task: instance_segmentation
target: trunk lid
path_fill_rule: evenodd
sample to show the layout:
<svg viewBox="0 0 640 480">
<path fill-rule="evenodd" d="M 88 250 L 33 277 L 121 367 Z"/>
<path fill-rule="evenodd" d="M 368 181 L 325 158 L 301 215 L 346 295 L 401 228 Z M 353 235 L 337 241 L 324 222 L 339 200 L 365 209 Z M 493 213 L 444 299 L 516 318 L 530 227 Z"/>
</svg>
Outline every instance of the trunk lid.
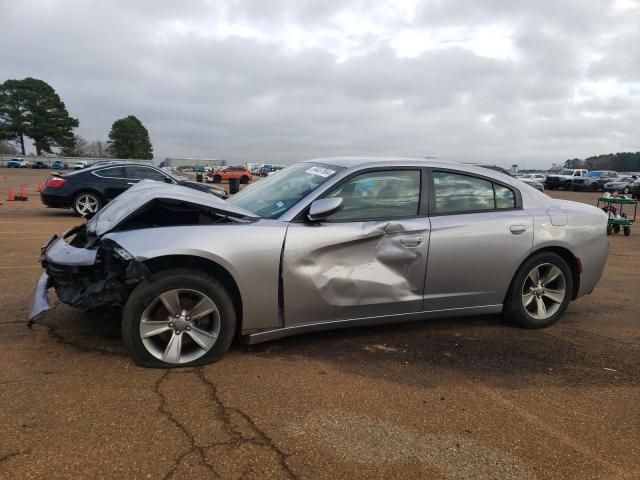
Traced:
<svg viewBox="0 0 640 480">
<path fill-rule="evenodd" d="M 217 213 L 240 219 L 255 219 L 260 218 L 253 213 L 225 201 L 210 193 L 198 191 L 187 187 L 150 180 L 143 180 L 120 195 L 109 203 L 88 222 L 87 227 L 88 231 L 98 236 L 102 236 L 115 228 L 121 223 L 142 208 L 156 199 L 165 199 L 200 205 L 210 208 Z"/>
</svg>

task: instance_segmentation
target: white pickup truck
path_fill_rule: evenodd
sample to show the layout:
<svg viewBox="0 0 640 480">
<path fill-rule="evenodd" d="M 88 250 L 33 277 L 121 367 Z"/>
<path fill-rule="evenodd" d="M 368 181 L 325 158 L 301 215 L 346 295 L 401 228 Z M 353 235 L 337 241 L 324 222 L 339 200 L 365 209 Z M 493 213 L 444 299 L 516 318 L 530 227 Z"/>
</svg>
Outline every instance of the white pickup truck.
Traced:
<svg viewBox="0 0 640 480">
<path fill-rule="evenodd" d="M 585 169 L 564 169 L 559 172 L 560 173 L 547 175 L 545 182 L 545 187 L 551 190 L 556 188 L 571 189 L 573 179 L 577 177 L 581 177 L 585 176 L 589 171 Z"/>
</svg>

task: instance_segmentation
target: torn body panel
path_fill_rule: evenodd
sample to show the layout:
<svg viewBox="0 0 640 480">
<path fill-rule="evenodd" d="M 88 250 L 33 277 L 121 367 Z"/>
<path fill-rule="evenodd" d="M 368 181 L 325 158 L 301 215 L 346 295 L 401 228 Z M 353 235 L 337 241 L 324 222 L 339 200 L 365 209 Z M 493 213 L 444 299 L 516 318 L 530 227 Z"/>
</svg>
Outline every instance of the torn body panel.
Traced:
<svg viewBox="0 0 640 480">
<path fill-rule="evenodd" d="M 405 313 L 416 312 L 421 310 L 429 240 L 429 221 L 426 217 L 406 220 L 308 224 L 291 224 L 288 228 L 283 260 L 283 279 L 285 322 L 287 326 L 340 319 L 360 318 L 391 313 Z"/>
<path fill-rule="evenodd" d="M 241 219 L 258 219 L 256 215 L 231 203 L 225 201 L 211 194 L 175 185 L 149 180 L 143 180 L 120 195 L 93 217 L 87 225 L 88 232 L 101 236 L 108 232 L 113 230 L 152 203 L 163 200 L 170 202 L 176 205 L 191 205 L 206 209 L 221 215 Z"/>
<path fill-rule="evenodd" d="M 48 278 L 46 285 L 54 288 L 60 301 L 72 306 L 84 309 L 124 304 L 134 286 L 150 274 L 145 266 L 127 254 L 127 252 L 112 241 L 102 241 L 88 234 L 82 225 L 73 229 L 60 237 L 54 236 L 43 249 L 41 263 Z"/>
</svg>

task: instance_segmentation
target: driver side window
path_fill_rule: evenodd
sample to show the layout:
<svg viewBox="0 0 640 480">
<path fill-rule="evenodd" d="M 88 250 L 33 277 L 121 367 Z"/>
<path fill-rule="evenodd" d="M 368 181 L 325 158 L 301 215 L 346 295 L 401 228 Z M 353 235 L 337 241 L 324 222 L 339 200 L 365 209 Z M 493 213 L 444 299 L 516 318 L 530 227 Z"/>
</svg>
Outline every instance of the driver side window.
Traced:
<svg viewBox="0 0 640 480">
<path fill-rule="evenodd" d="M 343 208 L 327 220 L 332 221 L 358 221 L 381 220 L 416 217 L 418 213 L 421 183 L 421 175 L 419 170 L 387 170 L 383 171 L 370 172 L 359 175 L 345 182 L 329 193 L 326 197 L 341 197 L 343 201 Z"/>
</svg>

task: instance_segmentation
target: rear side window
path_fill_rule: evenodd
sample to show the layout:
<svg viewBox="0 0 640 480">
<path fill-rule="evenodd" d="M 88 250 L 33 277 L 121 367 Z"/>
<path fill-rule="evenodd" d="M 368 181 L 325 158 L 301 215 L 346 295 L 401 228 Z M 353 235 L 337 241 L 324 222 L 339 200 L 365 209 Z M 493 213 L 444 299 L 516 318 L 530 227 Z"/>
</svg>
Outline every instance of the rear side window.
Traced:
<svg viewBox="0 0 640 480">
<path fill-rule="evenodd" d="M 511 209 L 516 207 L 515 193 L 512 189 L 488 180 L 468 175 L 446 172 L 433 172 L 433 176 L 435 203 L 434 210 L 436 214 L 475 212 L 490 211 L 498 209 Z"/>
<path fill-rule="evenodd" d="M 105 178 L 126 178 L 125 169 L 122 167 L 110 167 L 95 171 L 94 173 L 99 176 Z"/>
<path fill-rule="evenodd" d="M 165 181 L 165 175 L 153 169 L 145 167 L 139 166 L 127 166 L 127 178 L 132 179 L 138 180 L 149 179 L 159 181 Z"/>
</svg>

